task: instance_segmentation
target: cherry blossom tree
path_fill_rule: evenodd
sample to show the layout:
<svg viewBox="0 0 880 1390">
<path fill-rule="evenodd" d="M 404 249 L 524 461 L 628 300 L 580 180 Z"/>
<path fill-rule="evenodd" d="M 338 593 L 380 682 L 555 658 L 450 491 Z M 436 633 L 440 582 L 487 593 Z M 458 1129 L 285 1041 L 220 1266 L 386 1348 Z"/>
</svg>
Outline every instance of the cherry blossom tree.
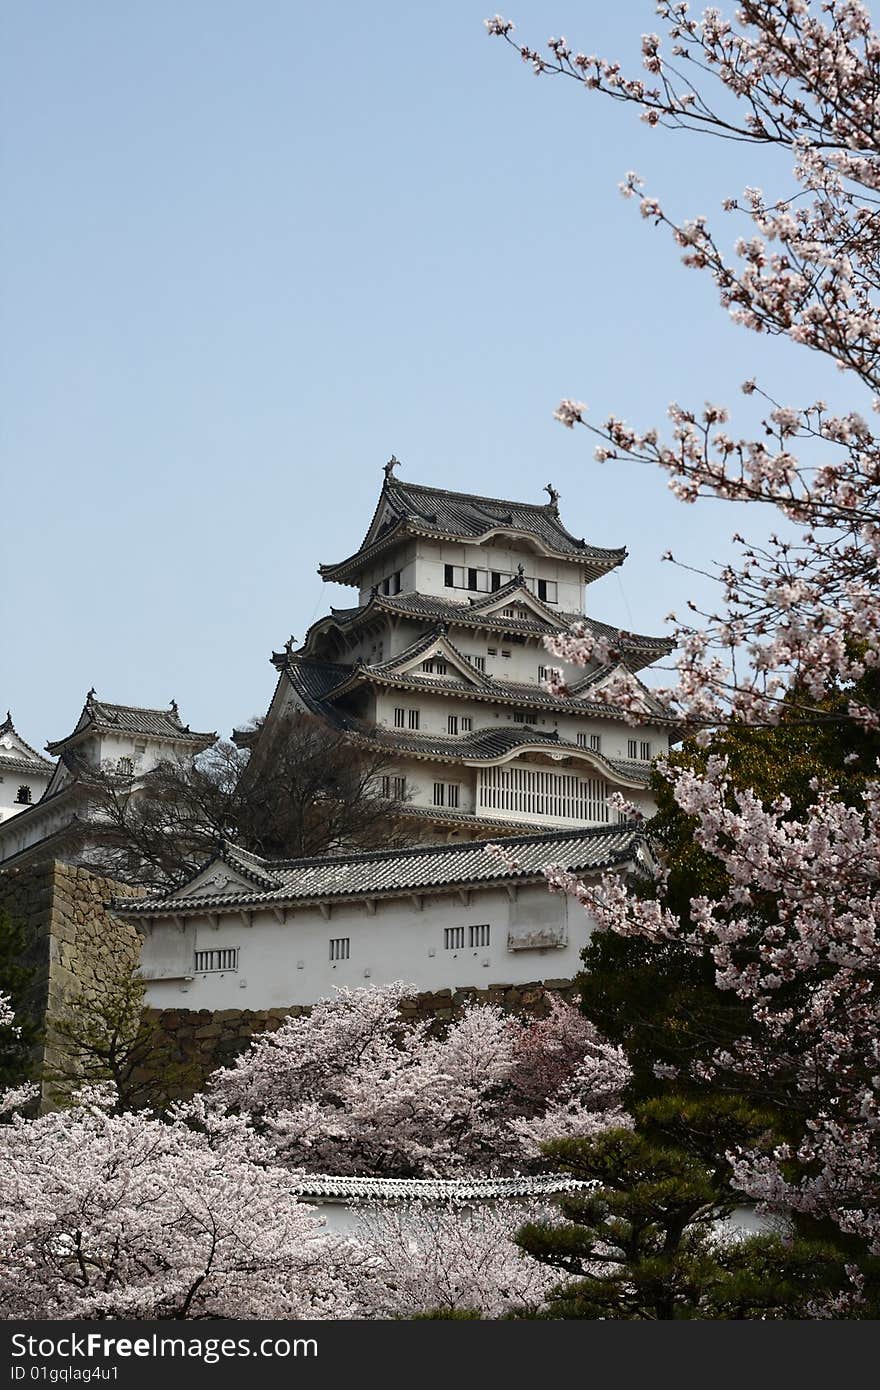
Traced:
<svg viewBox="0 0 880 1390">
<path fill-rule="evenodd" d="M 292 1198 L 288 1174 L 257 1162 L 243 1127 L 231 1123 L 200 1134 L 181 1120 L 168 1123 L 137 1113 L 111 1114 L 111 1087 L 91 1087 L 82 1094 L 79 1106 L 0 1128 L 0 1317 L 34 1319 L 303 1318 L 345 1317 L 352 1311 L 347 1289 L 362 1255 L 354 1244 L 329 1237 L 309 1208 Z"/>
<path fill-rule="evenodd" d="M 621 186 L 626 196 L 638 196 L 641 215 L 670 232 L 687 266 L 710 273 L 733 320 L 756 332 L 783 335 L 831 358 L 865 396 L 864 408 L 879 407 L 880 327 L 876 304 L 878 282 L 876 195 L 880 184 L 874 102 L 880 75 L 880 43 L 859 0 L 838 0 L 820 7 L 805 0 L 743 0 L 732 23 L 714 8 L 693 19 L 686 4 L 660 0 L 656 10 L 668 26 L 672 49 L 667 56 L 658 34 L 643 35 L 642 55 L 649 77 L 626 78 L 619 63 L 574 51 L 565 39 L 551 39 L 545 55 L 523 44 L 518 51 L 537 73 L 561 75 L 619 101 L 636 105 L 649 125 L 704 132 L 792 152 L 793 186 L 776 199 L 755 188 L 725 202 L 725 212 L 750 224 L 729 257 L 703 215 L 686 222 L 672 218 L 631 172 Z M 583 425 L 600 437 L 598 459 L 629 458 L 660 465 L 677 497 L 690 504 L 702 496 L 763 504 L 778 513 L 782 530 L 762 547 L 742 544 L 741 560 L 720 568 L 721 602 L 698 627 L 683 623 L 676 632 L 683 652 L 674 693 L 683 712 L 698 723 L 736 713 L 750 720 L 776 721 L 792 676 L 800 677 L 805 715 L 813 715 L 830 677 L 855 683 L 880 657 L 880 599 L 876 580 L 880 534 L 880 451 L 876 434 L 857 410 L 835 416 L 822 401 L 790 406 L 775 401 L 751 380 L 742 389 L 763 396 L 768 406 L 757 438 L 727 432 L 727 407 L 672 405 L 670 435 L 631 426 L 613 415 L 593 426 L 582 402 L 563 400 L 555 413 L 565 426 Z M 608 657 L 586 633 L 573 633 L 552 649 L 571 660 Z M 517 48 L 511 22 L 496 15 L 486 27 Z M 854 705 L 849 714 L 877 728 L 878 709 Z"/>
<path fill-rule="evenodd" d="M 515 43 L 512 23 L 498 16 L 486 22 L 489 33 L 513 45 L 537 74 L 560 76 L 638 110 L 648 126 L 708 134 L 790 153 L 792 181 L 771 195 L 754 186 L 724 202 L 724 214 L 747 224 L 729 252 L 706 217 L 676 218 L 629 172 L 620 187 L 649 222 L 671 234 L 687 267 L 709 273 L 732 320 L 749 330 L 788 339 L 826 357 L 853 387 L 853 409 L 834 414 L 822 400 L 788 404 L 751 379 L 741 389 L 764 404 L 760 429 L 733 430 L 725 405 L 672 405 L 669 430 L 632 426 L 612 415 L 594 425 L 581 401 L 562 400 L 555 415 L 566 428 L 583 427 L 597 436 L 599 461 L 630 459 L 660 466 L 676 496 L 689 505 L 704 497 L 758 504 L 778 517 L 778 531 L 758 546 L 737 535 L 738 556 L 718 569 L 719 602 L 678 625 L 679 670 L 666 695 L 711 753 L 713 729 L 734 722 L 773 727 L 796 720 L 854 725 L 863 732 L 867 787 L 856 805 L 841 799 L 832 777 L 816 777 L 812 803 L 795 815 L 785 794 L 769 803 L 733 782 L 727 760 L 713 754 L 701 773 L 680 764 L 665 771 L 682 814 L 691 818 L 697 842 L 716 860 L 726 888 L 694 895 L 685 913 L 669 910 L 660 884 L 656 900 L 635 899 L 611 877 L 592 889 L 550 869 L 551 886 L 573 892 L 606 928 L 709 954 L 719 985 L 747 1003 L 754 1026 L 741 1039 L 694 1062 L 705 1079 L 750 1087 L 783 1077 L 790 1101 L 792 1138 L 770 1154 L 742 1152 L 735 1159 L 735 1179 L 769 1206 L 832 1222 L 867 1248 L 880 1252 L 880 1113 L 880 1013 L 878 941 L 880 690 L 880 439 L 867 417 L 880 409 L 880 338 L 878 241 L 880 38 L 860 0 L 741 0 L 733 19 L 712 8 L 696 19 L 679 0 L 658 0 L 670 45 L 653 32 L 642 37 L 643 75 L 627 77 L 618 62 L 574 51 L 564 38 L 551 39 L 545 52 Z M 548 643 L 551 651 L 577 664 L 616 658 L 612 648 L 575 629 Z M 640 691 L 624 678 L 607 695 L 640 717 Z"/>
<path fill-rule="evenodd" d="M 309 1015 L 289 1018 L 277 1031 L 260 1036 L 234 1065 L 215 1074 L 208 1091 L 216 1107 L 248 1115 L 267 1140 L 278 1163 L 311 1171 L 388 1176 L 451 1176 L 458 1172 L 516 1171 L 535 1158 L 548 1115 L 553 1131 L 584 1133 L 621 1121 L 620 1090 L 628 1074 L 621 1051 L 603 1044 L 589 1023 L 569 1004 L 555 1003 L 548 1018 L 526 1024 L 489 1005 L 468 1005 L 439 1038 L 432 1035 L 428 1023 L 401 1016 L 401 1005 L 414 992 L 412 986 L 399 984 L 338 991 L 333 998 L 320 1001 Z"/>
<path fill-rule="evenodd" d="M 370 1264 L 356 1289 L 360 1316 L 368 1318 L 409 1318 L 427 1313 L 471 1312 L 486 1318 L 533 1314 L 541 1306 L 557 1276 L 515 1246 L 514 1235 L 525 1214 L 521 1205 L 507 1201 L 472 1205 L 456 1201 L 421 1201 L 364 1209 L 354 1235 L 370 1254 Z"/>
</svg>

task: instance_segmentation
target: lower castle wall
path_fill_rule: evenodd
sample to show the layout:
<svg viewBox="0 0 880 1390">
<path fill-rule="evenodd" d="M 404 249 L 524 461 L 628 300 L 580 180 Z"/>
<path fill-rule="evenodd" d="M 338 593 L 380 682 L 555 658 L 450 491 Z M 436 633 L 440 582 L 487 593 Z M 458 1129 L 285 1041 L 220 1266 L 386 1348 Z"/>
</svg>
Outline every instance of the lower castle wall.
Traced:
<svg viewBox="0 0 880 1390">
<path fill-rule="evenodd" d="M 204 1079 L 217 1067 L 228 1065 L 246 1048 L 251 1037 L 263 1032 L 275 1031 L 288 1016 L 300 1016 L 309 1012 L 309 1006 L 293 1005 L 262 1010 L 241 1010 L 237 1009 L 205 1010 L 174 1009 L 150 1010 L 148 1016 L 174 1044 L 174 1055 L 179 1062 L 192 1064 L 195 1072 Z M 403 1003 L 400 1013 L 407 1020 L 420 1019 L 436 1025 L 438 1029 L 457 1016 L 468 1002 L 492 1003 L 507 1013 L 539 1017 L 548 1013 L 550 996 L 562 997 L 570 1002 L 576 997 L 576 986 L 571 979 L 553 979 L 516 985 L 494 985 L 490 988 L 444 989 L 418 994 Z"/>
<path fill-rule="evenodd" d="M 34 1065 L 41 1078 L 56 1069 L 62 1059 L 52 1025 L 62 1011 L 77 998 L 95 996 L 122 968 L 134 969 L 139 959 L 140 939 L 134 927 L 109 913 L 111 898 L 141 896 L 141 890 L 56 860 L 0 872 L 0 907 L 25 928 L 27 966 L 34 971 L 26 1004 L 30 1015 L 37 1021 L 43 1034 Z M 49 1098 L 50 1089 L 44 1082 L 44 1101 Z"/>
<path fill-rule="evenodd" d="M 57 1068 L 62 1057 L 52 1026 L 59 1013 L 78 998 L 96 996 L 110 979 L 117 978 L 121 969 L 135 969 L 140 959 L 141 938 L 132 925 L 112 915 L 109 906 L 112 897 L 141 896 L 141 891 L 78 867 L 56 861 L 0 872 L 0 906 L 25 927 L 27 962 L 35 971 L 26 1006 L 45 1034 L 35 1059 L 35 1073 L 43 1079 L 43 1108 L 53 1104 L 53 1089 L 47 1078 Z M 147 1011 L 176 1058 L 192 1064 L 194 1077 L 203 1079 L 219 1066 L 228 1065 L 257 1033 L 276 1030 L 286 1016 L 308 1013 L 308 1006 L 300 1003 L 260 1009 L 225 1008 L 215 1009 L 160 1008 Z M 547 1011 L 551 994 L 572 1000 L 577 990 L 569 977 L 512 984 L 493 984 L 485 988 L 441 988 L 416 994 L 402 1006 L 403 1017 L 424 1019 L 441 1028 L 470 1000 L 495 1004 L 506 1012 L 539 1016 Z M 383 983 L 377 978 L 365 983 Z"/>
</svg>

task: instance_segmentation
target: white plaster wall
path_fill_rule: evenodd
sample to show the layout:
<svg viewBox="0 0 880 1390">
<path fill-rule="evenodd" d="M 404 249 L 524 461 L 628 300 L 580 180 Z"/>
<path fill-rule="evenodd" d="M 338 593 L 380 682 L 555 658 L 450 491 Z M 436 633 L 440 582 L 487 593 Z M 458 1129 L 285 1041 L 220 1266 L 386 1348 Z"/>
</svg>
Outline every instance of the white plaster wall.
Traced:
<svg viewBox="0 0 880 1390">
<path fill-rule="evenodd" d="M 43 795 L 49 782 L 51 773 L 25 773 L 4 768 L 2 759 L 0 759 L 0 824 L 10 819 L 27 809 L 28 805 L 36 803 Z M 24 803 L 16 801 L 19 789 L 23 785 L 29 786 L 31 794 L 31 803 Z"/>
<path fill-rule="evenodd" d="M 437 542 L 424 539 L 418 542 L 415 564 L 415 589 L 419 592 L 467 601 L 471 595 L 467 590 L 446 588 L 444 570 L 446 564 L 482 569 L 515 575 L 519 564 L 523 564 L 526 576 L 555 581 L 558 586 L 557 602 L 548 606 L 571 612 L 582 612 L 584 587 L 581 567 L 577 561 L 569 562 L 548 558 L 536 553 L 526 545 L 500 537 L 484 544 Z"/>
<path fill-rule="evenodd" d="M 133 759 L 135 772 L 141 775 L 149 771 L 162 761 L 190 762 L 193 755 L 191 749 L 184 749 L 178 744 L 157 739 L 120 732 L 94 738 L 94 756 L 103 765 L 114 771 L 121 757 L 129 757 Z M 146 744 L 145 752 L 139 754 L 135 753 L 135 743 Z"/>
<path fill-rule="evenodd" d="M 580 967 L 580 956 L 592 927 L 583 911 L 563 895 L 551 895 L 543 884 L 521 887 L 513 903 L 499 886 L 473 892 L 467 906 L 454 894 L 426 896 L 421 899 L 376 899 L 374 916 L 359 902 L 334 905 L 327 920 L 317 906 L 289 910 L 283 924 L 269 911 L 254 912 L 249 926 L 238 911 L 219 917 L 217 927 L 205 916 L 183 918 L 184 928 L 162 920 L 147 928 L 141 958 L 150 1006 L 194 1009 L 260 1009 L 315 1002 L 338 986 L 353 987 L 402 980 L 422 991 L 471 986 L 485 988 L 492 984 L 522 984 L 540 980 L 572 977 Z M 192 971 L 194 950 L 238 949 L 238 970 L 182 978 Z M 490 946 L 451 951 L 443 945 L 446 927 L 490 925 Z M 562 948 L 508 950 L 508 929 L 523 937 L 531 930 L 554 932 L 566 938 Z M 330 939 L 350 940 L 350 959 L 331 962 Z"/>
<path fill-rule="evenodd" d="M 370 1211 L 369 1203 L 350 1199 L 302 1198 L 303 1202 L 312 1207 L 317 1218 L 322 1221 L 328 1232 L 344 1236 L 362 1235 L 361 1212 Z M 758 1215 L 753 1208 L 737 1207 L 726 1220 L 715 1223 L 714 1230 L 718 1239 L 742 1239 L 749 1236 L 777 1231 L 783 1233 L 791 1227 L 779 1218 Z M 542 1217 L 550 1207 L 551 1214 L 556 1211 L 550 1198 L 542 1196 L 515 1199 L 515 1205 L 522 1211 L 521 1222 Z M 495 1204 L 490 1201 L 472 1201 L 456 1206 L 464 1218 L 472 1210 Z M 405 1221 L 410 1209 L 404 1201 L 384 1204 L 403 1215 Z M 414 1215 L 414 1226 L 418 1218 Z"/>
<path fill-rule="evenodd" d="M 417 543 L 413 538 L 388 552 L 360 576 L 358 606 L 364 606 L 369 600 L 373 587 L 378 587 L 381 593 L 383 581 L 399 571 L 401 575 L 401 593 L 410 593 L 418 590 L 417 577 Z"/>
<path fill-rule="evenodd" d="M 66 798 L 60 807 L 44 811 L 40 809 L 33 809 L 27 815 L 13 817 L 4 824 L 0 838 L 0 863 L 38 843 L 70 823 L 75 809 Z"/>
<path fill-rule="evenodd" d="M 520 727 L 512 718 L 514 706 L 433 693 L 382 688 L 377 691 L 375 717 L 378 724 L 393 730 L 395 708 L 418 708 L 420 715 L 419 732 L 447 736 L 448 715 L 471 716 L 474 730 Z M 658 725 L 645 725 L 635 729 L 621 721 L 576 715 L 554 714 L 529 710 L 527 726 L 546 734 L 555 731 L 567 742 L 576 743 L 578 733 L 600 735 L 600 751 L 609 758 L 628 758 L 630 740 L 651 742 L 652 757 L 668 750 L 668 732 Z"/>
<path fill-rule="evenodd" d="M 408 805 L 419 807 L 433 807 L 433 795 L 434 781 L 459 785 L 459 810 L 473 813 L 475 806 L 476 769 L 451 763 L 432 763 L 417 759 L 400 758 L 388 769 L 389 775 L 403 775 L 406 779 Z"/>
</svg>

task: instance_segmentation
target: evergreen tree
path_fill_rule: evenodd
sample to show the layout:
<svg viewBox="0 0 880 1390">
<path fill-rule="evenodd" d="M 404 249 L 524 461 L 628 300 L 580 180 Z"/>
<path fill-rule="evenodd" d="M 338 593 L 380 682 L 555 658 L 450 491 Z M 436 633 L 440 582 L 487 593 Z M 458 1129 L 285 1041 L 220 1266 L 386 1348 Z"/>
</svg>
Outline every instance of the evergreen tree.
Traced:
<svg viewBox="0 0 880 1390">
<path fill-rule="evenodd" d="M 516 1241 L 528 1255 L 570 1277 L 548 1296 L 545 1317 L 566 1319 L 663 1320 L 722 1318 L 796 1318 L 838 1311 L 862 1292 L 847 1271 L 846 1256 L 833 1244 L 796 1238 L 784 1231 L 749 1237 L 723 1230 L 738 1201 L 724 1153 L 738 1144 L 766 1141 L 768 1116 L 737 1098 L 670 1096 L 636 1106 L 633 1129 L 611 1129 L 593 1138 L 552 1141 L 543 1147 L 549 1163 L 588 1184 L 560 1200 L 561 1223 L 532 1223 L 521 1228 Z"/>
<path fill-rule="evenodd" d="M 24 927 L 4 909 L 0 909 L 0 995 L 8 998 L 15 1015 L 15 1032 L 7 1029 L 0 1032 L 0 1088 L 17 1085 L 29 1079 L 32 1071 L 32 1051 L 39 1037 L 39 1028 L 28 1008 L 28 998 L 35 971 L 27 962 L 27 937 Z"/>
</svg>

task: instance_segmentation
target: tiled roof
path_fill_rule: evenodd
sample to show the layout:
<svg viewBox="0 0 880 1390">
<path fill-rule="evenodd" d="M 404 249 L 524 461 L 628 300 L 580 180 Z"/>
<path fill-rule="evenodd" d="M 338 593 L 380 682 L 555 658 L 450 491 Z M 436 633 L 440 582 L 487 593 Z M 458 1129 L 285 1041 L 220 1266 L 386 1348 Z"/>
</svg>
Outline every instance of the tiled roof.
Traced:
<svg viewBox="0 0 880 1390">
<path fill-rule="evenodd" d="M 674 645 L 670 639 L 628 632 L 582 614 L 563 612 L 553 613 L 554 622 L 543 621 L 537 614 L 526 618 L 502 616 L 500 612 L 488 613 L 479 604 L 464 604 L 440 597 L 415 593 L 392 596 L 374 595 L 363 606 L 344 609 L 332 609 L 329 615 L 319 620 L 309 629 L 300 652 L 303 656 L 316 657 L 316 640 L 322 631 L 334 626 L 342 630 L 353 629 L 383 613 L 473 631 L 483 630 L 542 638 L 552 632 L 569 630 L 575 623 L 582 624 L 589 634 L 606 639 L 614 645 L 631 670 L 638 671 L 670 652 Z M 283 658 L 283 653 L 276 653 L 273 658 L 277 665 Z"/>
<path fill-rule="evenodd" d="M 412 733 L 407 730 L 376 730 L 369 738 L 370 744 L 386 747 L 391 751 L 418 757 L 437 758 L 454 762 L 491 761 L 517 749 L 545 745 L 554 752 L 583 755 L 589 751 L 598 768 L 604 767 L 612 777 L 616 774 L 623 780 L 640 785 L 649 785 L 651 768 L 649 763 L 626 759 L 614 759 L 560 739 L 555 731 L 548 732 L 524 727 L 480 730 L 464 736 L 449 736 Z"/>
<path fill-rule="evenodd" d="M 347 730 L 373 747 L 387 748 L 391 751 L 429 759 L 438 758 L 454 762 L 494 759 L 521 747 L 548 743 L 554 750 L 583 754 L 582 746 L 561 740 L 556 730 L 550 732 L 526 725 L 477 730 L 465 735 L 453 736 L 398 729 L 376 728 L 365 732 L 362 722 L 347 715 L 317 692 L 326 689 L 327 679 L 322 663 L 303 661 L 295 657 L 284 667 L 283 674 L 311 711 L 324 718 L 334 727 Z M 558 700 L 548 694 L 546 708 L 559 708 L 561 712 L 587 713 L 596 717 L 623 717 L 622 712 L 601 702 Z M 611 773 L 618 772 L 626 779 L 646 784 L 649 776 L 647 764 L 607 758 L 599 754 L 596 761 L 606 765 Z M 492 684 L 493 699 L 522 704 L 521 687 L 508 687 Z M 443 688 L 442 677 L 431 685 L 431 677 L 407 683 L 412 689 Z M 353 668 L 332 666 L 331 671 L 351 673 Z M 479 697 L 483 687 L 474 686 L 475 697 Z M 463 686 L 450 684 L 460 694 Z M 667 722 L 658 715 L 657 722 Z"/>
<path fill-rule="evenodd" d="M 51 773 L 54 765 L 23 739 L 15 728 L 10 711 L 7 711 L 6 719 L 0 725 L 0 739 L 7 735 L 14 746 L 8 752 L 8 756 L 4 756 L 7 751 L 0 747 L 0 758 L 5 769 L 35 773 Z"/>
<path fill-rule="evenodd" d="M 292 1191 L 304 1198 L 336 1198 L 346 1201 L 364 1202 L 409 1201 L 467 1201 L 478 1199 L 516 1198 L 530 1196 L 549 1196 L 588 1188 L 595 1184 L 560 1174 L 530 1176 L 442 1179 L 403 1179 L 329 1175 L 325 1174 L 297 1174 L 292 1176 Z"/>
<path fill-rule="evenodd" d="M 372 523 L 358 551 L 343 561 L 318 567 L 322 578 L 338 582 L 353 582 L 371 558 L 386 548 L 389 541 L 397 542 L 406 534 L 434 535 L 440 538 L 477 540 L 496 529 L 523 533 L 535 538 L 546 552 L 579 561 L 592 575 L 597 576 L 621 564 L 626 556 L 625 548 L 603 548 L 590 545 L 582 538 L 576 538 L 562 525 L 555 503 L 531 504 L 458 492 L 407 482 L 392 477 L 386 479 Z M 389 515 L 376 530 L 375 523 L 380 511 Z"/>
<path fill-rule="evenodd" d="M 273 882 L 272 889 L 238 889 L 232 892 L 188 895 L 188 884 L 164 896 L 116 903 L 113 910 L 124 916 L 155 916 L 207 910 L 216 913 L 220 908 L 320 901 L 339 901 L 386 895 L 398 896 L 445 889 L 449 885 L 459 886 L 519 880 L 540 881 L 545 865 L 556 862 L 572 872 L 598 872 L 635 861 L 645 846 L 644 831 L 629 824 L 574 829 L 504 838 L 504 849 L 515 861 L 515 868 L 504 858 L 487 852 L 488 840 L 449 845 L 433 845 L 373 852 L 352 851 L 300 860 L 265 860 L 224 845 L 211 863 L 221 862 L 245 876 L 252 876 L 257 865 L 262 878 Z M 189 884 L 210 866 L 206 864 Z"/>
<path fill-rule="evenodd" d="M 216 732 L 195 732 L 181 722 L 176 702 L 172 701 L 168 709 L 159 709 L 124 705 L 101 701 L 90 691 L 74 732 L 65 738 L 46 745 L 47 751 L 58 754 L 75 739 L 79 740 L 90 728 L 104 732 L 120 732 L 188 744 L 205 748 L 216 740 Z"/>
<path fill-rule="evenodd" d="M 437 638 L 439 633 L 430 634 L 388 661 L 349 668 L 339 685 L 330 689 L 325 697 L 333 702 L 365 682 L 410 690 L 453 695 L 459 697 L 567 714 L 580 714 L 598 717 L 627 718 L 627 712 L 623 707 L 575 693 L 567 696 L 555 696 L 537 684 L 504 681 L 473 671 L 473 684 L 448 676 L 432 675 L 418 670 L 399 671 L 399 665 L 426 650 Z M 646 687 L 642 687 L 648 711 L 644 719 L 659 723 L 677 722 Z M 577 688 L 586 691 L 609 672 L 603 671 Z M 465 666 L 470 666 L 468 659 L 459 653 Z"/>
<path fill-rule="evenodd" d="M 50 776 L 54 768 L 54 764 L 45 759 L 19 758 L 12 756 L 6 757 L 0 748 L 0 771 L 32 776 Z"/>
</svg>

